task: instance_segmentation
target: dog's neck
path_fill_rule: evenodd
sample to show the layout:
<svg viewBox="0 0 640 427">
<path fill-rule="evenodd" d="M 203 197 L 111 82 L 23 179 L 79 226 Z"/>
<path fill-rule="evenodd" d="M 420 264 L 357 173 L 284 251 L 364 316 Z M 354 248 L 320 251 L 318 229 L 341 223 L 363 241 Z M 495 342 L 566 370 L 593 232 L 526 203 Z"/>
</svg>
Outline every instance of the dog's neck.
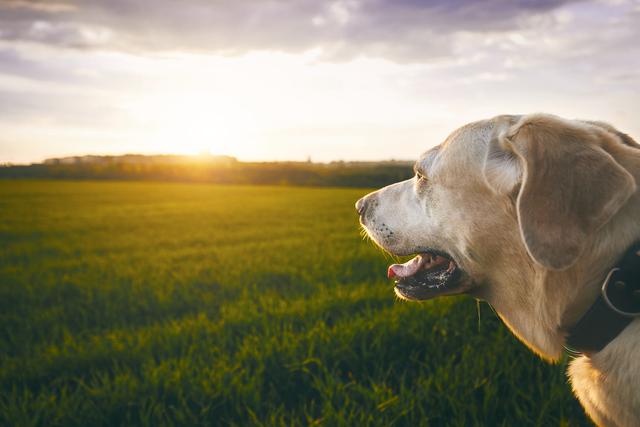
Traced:
<svg viewBox="0 0 640 427">
<path fill-rule="evenodd" d="M 566 309 L 563 330 L 567 329 L 576 323 L 579 318 L 584 314 L 599 295 L 604 281 L 610 270 L 619 262 L 622 255 L 633 245 L 640 241 L 640 149 L 634 149 L 630 155 L 620 156 L 616 160 L 629 172 L 634 176 L 637 186 L 636 191 L 612 221 L 607 224 L 595 237 L 593 244 L 585 251 L 577 268 L 586 273 L 582 282 L 577 282 L 578 290 L 583 289 L 585 296 L 579 295 L 568 304 Z M 581 288 L 580 283 L 585 283 Z"/>
<path fill-rule="evenodd" d="M 489 295 L 480 295 L 493 306 L 510 329 L 534 351 L 544 358 L 554 360 L 560 357 L 563 351 L 568 329 L 578 321 L 596 299 L 605 278 L 609 271 L 627 249 L 640 238 L 640 149 L 627 148 L 616 160 L 633 175 L 639 187 L 626 204 L 593 238 L 591 243 L 574 266 L 564 271 L 551 271 L 533 263 L 525 253 L 518 256 L 523 262 L 515 275 L 512 267 L 498 268 L 493 281 L 498 281 L 504 284 L 499 291 Z"/>
</svg>

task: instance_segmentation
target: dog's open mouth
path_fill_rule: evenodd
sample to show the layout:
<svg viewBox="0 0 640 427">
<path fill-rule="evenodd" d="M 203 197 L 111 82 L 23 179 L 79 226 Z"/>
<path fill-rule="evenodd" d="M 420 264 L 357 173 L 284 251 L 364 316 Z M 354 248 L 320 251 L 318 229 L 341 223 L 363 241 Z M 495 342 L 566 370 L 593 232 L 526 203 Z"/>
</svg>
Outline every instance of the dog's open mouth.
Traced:
<svg viewBox="0 0 640 427">
<path fill-rule="evenodd" d="M 388 267 L 388 277 L 395 280 L 395 293 L 402 298 L 413 300 L 424 300 L 433 298 L 438 296 L 456 294 L 462 292 L 459 285 L 461 273 L 456 263 L 447 253 L 429 251 L 420 254 L 403 264 L 394 264 Z"/>
</svg>

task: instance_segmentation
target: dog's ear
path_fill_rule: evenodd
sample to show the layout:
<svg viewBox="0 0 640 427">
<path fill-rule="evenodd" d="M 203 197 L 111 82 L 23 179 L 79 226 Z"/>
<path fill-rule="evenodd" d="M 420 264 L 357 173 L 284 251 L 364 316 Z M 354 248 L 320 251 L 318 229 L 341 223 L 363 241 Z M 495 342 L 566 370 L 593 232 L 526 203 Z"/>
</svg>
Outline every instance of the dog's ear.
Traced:
<svg viewBox="0 0 640 427">
<path fill-rule="evenodd" d="M 526 116 L 491 143 L 485 162 L 485 179 L 497 191 L 518 191 L 516 204 L 519 225 L 523 241 L 530 255 L 538 263 L 553 270 L 562 270 L 572 266 L 582 252 L 589 237 L 610 220 L 636 190 L 635 179 L 613 157 L 602 148 L 602 138 L 610 137 L 607 133 L 592 126 L 563 120 L 554 116 L 542 115 Z M 499 174 L 491 170 L 499 162 L 510 172 Z"/>
<path fill-rule="evenodd" d="M 483 171 L 484 178 L 489 186 L 496 194 L 507 195 L 514 193 L 517 189 L 521 182 L 523 170 L 521 162 L 516 153 L 512 150 L 510 142 L 505 137 L 504 132 L 499 135 L 490 141 L 484 162 Z"/>
</svg>

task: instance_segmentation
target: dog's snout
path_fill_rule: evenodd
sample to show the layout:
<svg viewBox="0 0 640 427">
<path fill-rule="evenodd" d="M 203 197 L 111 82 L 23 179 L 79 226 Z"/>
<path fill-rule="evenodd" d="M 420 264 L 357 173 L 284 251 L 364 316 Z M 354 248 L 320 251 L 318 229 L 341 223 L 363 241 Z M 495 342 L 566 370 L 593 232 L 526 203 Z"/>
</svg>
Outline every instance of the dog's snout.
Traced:
<svg viewBox="0 0 640 427">
<path fill-rule="evenodd" d="M 367 204 L 366 197 L 363 197 L 356 202 L 355 207 L 358 214 L 362 216 L 365 212 L 367 207 Z"/>
</svg>

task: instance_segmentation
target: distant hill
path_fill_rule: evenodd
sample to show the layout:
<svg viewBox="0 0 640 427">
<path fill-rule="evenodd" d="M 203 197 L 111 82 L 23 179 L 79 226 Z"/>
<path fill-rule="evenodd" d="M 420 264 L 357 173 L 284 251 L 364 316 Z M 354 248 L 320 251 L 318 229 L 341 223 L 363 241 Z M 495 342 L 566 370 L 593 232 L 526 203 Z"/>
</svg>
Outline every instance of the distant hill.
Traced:
<svg viewBox="0 0 640 427">
<path fill-rule="evenodd" d="M 9 179 L 81 179 L 104 180 L 142 180 L 219 183 L 224 184 L 248 184 L 357 187 L 375 187 L 389 184 L 412 176 L 412 162 L 406 161 L 360 162 L 346 162 L 340 161 L 328 163 L 298 162 L 240 162 L 235 157 L 206 155 L 196 156 L 127 154 L 119 156 L 79 156 L 47 159 L 43 162 L 26 165 L 8 165 L 0 166 L 0 178 Z"/>
<path fill-rule="evenodd" d="M 237 159 L 231 156 L 213 155 L 186 156 L 176 155 L 153 155 L 127 154 L 116 156 L 106 156 L 92 155 L 65 157 L 61 158 L 52 158 L 44 160 L 43 164 L 48 165 L 70 165 L 93 164 L 107 164 L 111 163 L 128 164 L 170 164 L 193 163 L 205 163 L 222 164 L 237 163 Z"/>
</svg>

